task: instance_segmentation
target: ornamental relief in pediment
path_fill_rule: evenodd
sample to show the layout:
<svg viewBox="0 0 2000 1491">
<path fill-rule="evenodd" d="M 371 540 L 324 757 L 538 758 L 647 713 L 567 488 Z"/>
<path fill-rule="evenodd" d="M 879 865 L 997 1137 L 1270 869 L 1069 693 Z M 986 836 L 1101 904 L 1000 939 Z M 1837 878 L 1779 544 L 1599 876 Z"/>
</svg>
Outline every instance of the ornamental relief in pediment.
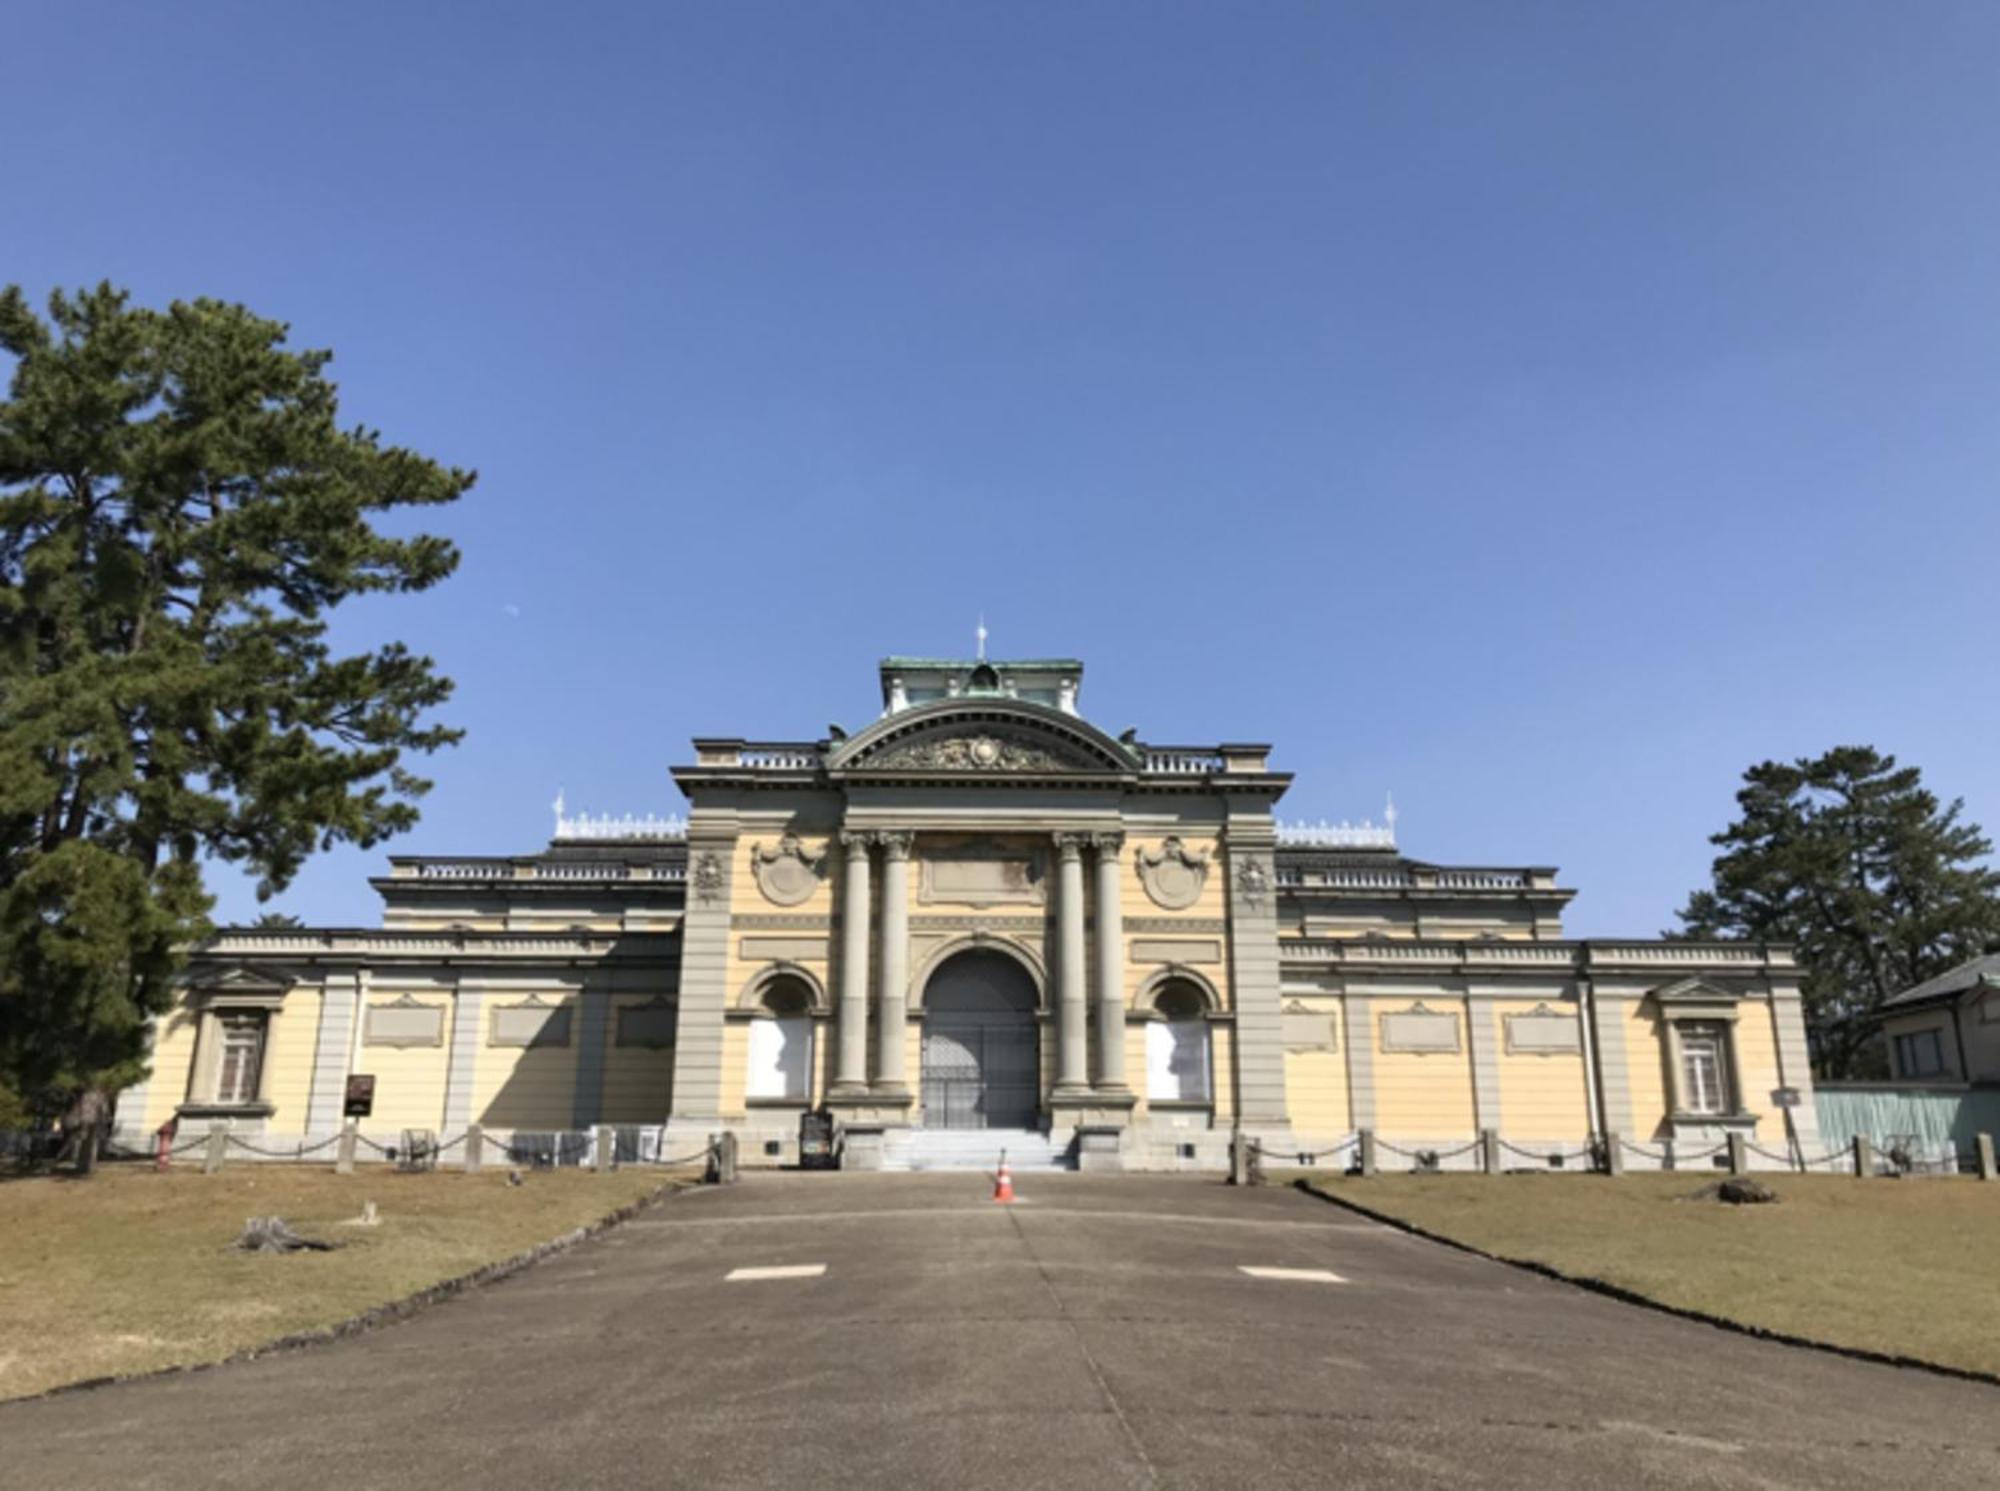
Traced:
<svg viewBox="0 0 2000 1491">
<path fill-rule="evenodd" d="M 1199 898 L 1205 885 L 1209 866 L 1208 852 L 1192 853 L 1178 836 L 1168 836 L 1157 850 L 1136 849 L 1135 854 L 1137 867 L 1143 888 L 1156 905 L 1168 910 L 1180 910 L 1192 906 Z"/>
<path fill-rule="evenodd" d="M 866 765 L 871 768 L 914 770 L 1028 772 L 1091 769 L 1092 764 L 1040 743 L 1021 741 L 995 731 L 969 734 L 923 736 L 890 744 L 868 755 Z"/>
<path fill-rule="evenodd" d="M 765 899 L 779 906 L 796 906 L 810 899 L 824 878 L 825 854 L 810 855 L 795 834 L 785 833 L 775 848 L 753 843 L 750 859 L 753 877 Z"/>
</svg>

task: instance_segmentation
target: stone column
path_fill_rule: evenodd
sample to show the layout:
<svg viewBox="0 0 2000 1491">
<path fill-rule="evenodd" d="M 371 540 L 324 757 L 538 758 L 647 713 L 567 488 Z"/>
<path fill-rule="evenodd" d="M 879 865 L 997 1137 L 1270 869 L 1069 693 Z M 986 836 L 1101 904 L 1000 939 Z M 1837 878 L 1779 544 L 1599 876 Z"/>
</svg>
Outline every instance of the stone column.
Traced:
<svg viewBox="0 0 2000 1491">
<path fill-rule="evenodd" d="M 899 1100 L 908 1097 L 905 1066 L 906 992 L 908 977 L 908 925 L 907 912 L 910 853 L 914 835 L 908 832 L 886 831 L 874 836 L 884 849 L 880 925 L 880 958 L 876 1025 L 877 1049 L 875 1092 L 878 1097 Z"/>
<path fill-rule="evenodd" d="M 1096 1081 L 1100 1094 L 1123 1095 L 1129 1091 L 1125 1071 L 1125 1046 L 1124 955 L 1120 898 L 1120 857 L 1124 840 L 1122 833 L 1099 833 L 1091 836 L 1095 850 L 1096 1004 L 1100 1062 Z"/>
<path fill-rule="evenodd" d="M 1087 1055 L 1088 1017 L 1084 954 L 1085 942 L 1085 897 L 1081 853 L 1085 835 L 1065 833 L 1054 835 L 1058 853 L 1058 1038 L 1056 1095 L 1081 1094 L 1089 1092 Z"/>
<path fill-rule="evenodd" d="M 849 831 L 841 835 L 846 850 L 841 937 L 841 977 L 838 991 L 836 1073 L 828 1095 L 834 1098 L 864 1096 L 867 1092 L 867 1028 L 870 879 L 870 834 Z"/>
</svg>

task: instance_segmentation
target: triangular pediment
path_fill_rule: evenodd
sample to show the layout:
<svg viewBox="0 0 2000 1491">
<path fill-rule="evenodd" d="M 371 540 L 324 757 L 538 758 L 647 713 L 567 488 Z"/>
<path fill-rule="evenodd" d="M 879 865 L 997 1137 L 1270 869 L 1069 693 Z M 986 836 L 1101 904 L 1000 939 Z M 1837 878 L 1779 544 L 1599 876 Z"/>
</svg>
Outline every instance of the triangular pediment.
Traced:
<svg viewBox="0 0 2000 1491">
<path fill-rule="evenodd" d="M 1698 977 L 1686 977 L 1652 990 L 1649 996 L 1661 1005 L 1697 1005 L 1736 1004 L 1742 997 L 1741 992 L 1721 987 Z"/>
<path fill-rule="evenodd" d="M 295 980 L 266 970 L 234 965 L 199 978 L 197 986 L 201 991 L 216 993 L 283 993 L 292 987 Z"/>
</svg>

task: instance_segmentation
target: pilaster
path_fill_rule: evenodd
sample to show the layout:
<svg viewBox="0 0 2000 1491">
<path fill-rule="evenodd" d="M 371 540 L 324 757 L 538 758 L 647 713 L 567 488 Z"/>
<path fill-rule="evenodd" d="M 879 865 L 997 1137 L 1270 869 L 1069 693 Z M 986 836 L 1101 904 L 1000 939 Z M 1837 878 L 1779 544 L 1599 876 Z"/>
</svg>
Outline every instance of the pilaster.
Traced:
<svg viewBox="0 0 2000 1491">
<path fill-rule="evenodd" d="M 1347 994 L 1343 1000 L 1343 1043 L 1346 1054 L 1351 1125 L 1358 1130 L 1374 1130 L 1377 1126 L 1377 1091 L 1374 1066 L 1376 1043 L 1372 998 Z"/>
<path fill-rule="evenodd" d="M 1234 1031 L 1236 1121 L 1243 1126 L 1269 1130 L 1289 1127 L 1283 1059 L 1283 1040 L 1274 861 L 1275 828 L 1267 812 L 1229 822 L 1225 841 Z"/>
<path fill-rule="evenodd" d="M 603 1083 L 612 1000 L 608 988 L 594 987 L 594 980 L 588 980 L 578 995 L 577 1054 L 572 1105 L 572 1127 L 581 1130 L 595 1127 L 601 1119 Z"/>
<path fill-rule="evenodd" d="M 349 1073 L 354 1039 L 358 1028 L 361 981 L 359 973 L 344 971 L 328 972 L 323 987 L 305 1127 L 308 1135 L 329 1135 L 341 1126 L 346 1077 Z"/>
<path fill-rule="evenodd" d="M 672 1119 L 677 1123 L 708 1126 L 720 1117 L 725 1011 L 728 1003 L 727 964 L 732 895 L 738 837 L 734 813 L 705 813 L 698 807 L 691 816 L 688 844 L 688 888 L 682 935 L 682 958 L 672 1094 Z"/>
<path fill-rule="evenodd" d="M 1492 1001 L 1472 996 L 1467 1000 L 1468 1023 L 1475 1120 L 1475 1130 L 1504 1130 L 1500 1085 L 1498 1024 Z"/>
<path fill-rule="evenodd" d="M 1805 1153 L 1817 1153 L 1821 1147 L 1813 1089 L 1810 1054 L 1799 991 L 1793 986 L 1776 988 L 1769 997 L 1776 1048 L 1782 1081 L 1801 1095 L 1798 1106 L 1790 1110 L 1794 1133 Z M 1743 1099 L 1748 1106 L 1752 1095 L 1746 1093 Z"/>
<path fill-rule="evenodd" d="M 1099 1064 L 1096 1087 L 1101 1095 L 1122 1096 L 1130 1094 L 1125 1068 L 1124 948 L 1120 896 L 1121 852 L 1125 837 L 1120 833 L 1103 832 L 1091 835 L 1095 857 L 1096 1003 Z"/>
<path fill-rule="evenodd" d="M 1650 1135 L 1639 1131 L 1632 1100 L 1629 1062 L 1625 1039 L 1623 1002 L 1595 990 L 1591 980 L 1583 980 L 1580 985 L 1591 1012 L 1593 1041 L 1603 1105 L 1604 1123 L 1606 1130 L 1646 1141 Z"/>
<path fill-rule="evenodd" d="M 486 994 L 483 988 L 460 983 L 455 999 L 443 1118 L 442 1137 L 447 1138 L 465 1131 L 474 1120 L 474 1096 L 479 1052 L 483 1044 L 483 1029 L 486 1017 Z"/>
</svg>

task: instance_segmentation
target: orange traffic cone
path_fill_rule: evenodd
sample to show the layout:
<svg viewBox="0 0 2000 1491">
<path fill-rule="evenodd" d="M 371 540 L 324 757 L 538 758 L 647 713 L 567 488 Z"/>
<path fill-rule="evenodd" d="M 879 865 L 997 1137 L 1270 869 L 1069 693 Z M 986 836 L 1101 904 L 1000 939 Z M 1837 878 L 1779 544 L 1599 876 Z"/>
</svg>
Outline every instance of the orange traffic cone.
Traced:
<svg viewBox="0 0 2000 1491">
<path fill-rule="evenodd" d="M 1003 1150 L 996 1175 L 995 1191 L 992 1198 L 995 1202 L 1012 1203 L 1015 1199 L 1011 1175 Z"/>
</svg>

